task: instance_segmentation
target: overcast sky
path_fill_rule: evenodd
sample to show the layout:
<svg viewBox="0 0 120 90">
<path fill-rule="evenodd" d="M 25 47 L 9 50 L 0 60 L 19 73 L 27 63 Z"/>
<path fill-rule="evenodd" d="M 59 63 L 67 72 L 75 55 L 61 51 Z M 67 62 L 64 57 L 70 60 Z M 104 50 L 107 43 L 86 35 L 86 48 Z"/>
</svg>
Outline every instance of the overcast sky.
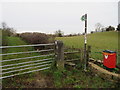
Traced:
<svg viewBox="0 0 120 90">
<path fill-rule="evenodd" d="M 106 27 L 110 25 L 116 27 L 118 23 L 118 0 L 112 0 L 105 2 L 102 1 L 96 2 L 98 0 L 91 1 L 93 2 L 88 2 L 85 0 L 87 2 L 80 2 L 76 1 L 68 2 L 69 1 L 63 2 L 54 2 L 56 1 L 51 2 L 45 1 L 47 2 L 39 2 L 31 0 L 26 2 L 18 0 L 18 1 L 20 2 L 16 2 L 17 0 L 11 0 L 14 2 L 11 2 L 7 0 L 0 2 L 0 23 L 2 22 L 6 22 L 9 27 L 12 27 L 17 30 L 16 31 L 20 33 L 23 32 L 35 32 L 50 33 L 54 33 L 55 31 L 60 29 L 61 30 L 66 34 L 75 33 L 83 33 L 84 31 L 84 22 L 83 22 L 80 20 L 81 16 L 85 14 L 86 12 L 88 15 L 88 32 L 96 30 L 95 29 L 95 24 L 99 22 L 100 23 L 104 26 Z"/>
</svg>

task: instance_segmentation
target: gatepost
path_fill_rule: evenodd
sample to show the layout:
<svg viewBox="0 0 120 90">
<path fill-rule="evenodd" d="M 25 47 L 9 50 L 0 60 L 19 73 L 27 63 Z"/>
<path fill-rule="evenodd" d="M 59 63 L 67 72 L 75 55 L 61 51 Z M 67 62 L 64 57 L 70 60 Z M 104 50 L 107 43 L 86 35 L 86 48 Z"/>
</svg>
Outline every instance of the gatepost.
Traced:
<svg viewBox="0 0 120 90">
<path fill-rule="evenodd" d="M 62 41 L 55 41 L 56 51 L 55 49 L 56 53 L 56 65 L 58 69 L 59 70 L 63 70 L 64 68 L 64 45 Z"/>
</svg>

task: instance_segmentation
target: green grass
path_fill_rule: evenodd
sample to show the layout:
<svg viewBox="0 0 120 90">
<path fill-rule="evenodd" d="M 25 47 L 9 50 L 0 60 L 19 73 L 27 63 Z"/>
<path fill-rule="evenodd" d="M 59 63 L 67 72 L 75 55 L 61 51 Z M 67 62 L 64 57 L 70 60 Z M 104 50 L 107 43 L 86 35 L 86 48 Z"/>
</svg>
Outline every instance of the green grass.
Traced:
<svg viewBox="0 0 120 90">
<path fill-rule="evenodd" d="M 2 44 L 2 30 L 0 30 L 0 47 Z M 1 53 L 1 52 L 0 51 L 0 53 Z"/>
<path fill-rule="evenodd" d="M 86 44 L 91 46 L 91 52 L 92 50 L 91 54 L 92 59 L 93 58 L 102 60 L 103 58 L 102 51 L 105 50 L 110 50 L 117 51 L 118 49 L 118 32 L 99 32 L 97 33 L 89 34 L 88 33 L 87 38 L 88 43 Z M 66 47 L 71 47 L 80 48 L 84 48 L 84 37 L 82 34 L 81 36 L 65 37 L 57 37 L 56 40 L 62 40 L 64 43 Z M 120 61 L 118 62 L 119 64 L 120 62 Z"/>
<path fill-rule="evenodd" d="M 3 61 L 6 60 L 20 58 L 29 57 L 42 55 L 39 53 L 29 53 L 27 54 L 18 54 L 10 55 L 6 55 L 2 57 Z M 15 79 L 13 78 L 15 81 L 16 82 L 10 83 L 6 83 L 9 82 L 10 82 L 12 78 L 7 78 L 9 79 L 3 79 L 3 87 L 16 87 L 20 84 L 17 85 L 16 81 L 18 81 L 24 82 L 24 78 L 25 80 L 24 76 L 27 76 L 25 75 L 19 75 L 17 79 L 15 77 Z M 7 45 L 10 46 L 25 45 L 26 45 L 28 44 L 21 39 L 22 38 L 16 37 L 7 37 Z M 23 52 L 31 51 L 36 50 L 32 47 L 19 47 L 17 48 L 10 48 L 3 50 L 3 53 L 8 53 Z M 30 61 L 33 61 L 43 59 L 48 58 L 50 57 L 37 57 L 39 58 L 27 59 L 22 59 L 24 60 L 20 59 L 22 60 L 13 61 L 3 62 L 2 65 L 14 64 L 19 63 Z M 40 69 L 40 67 L 33 69 L 29 69 L 22 71 L 18 71 L 14 73 L 5 74 L 2 76 L 6 76 L 10 75 L 24 72 L 34 70 Z M 28 80 L 32 80 L 30 79 L 35 73 L 34 71 L 33 73 L 27 74 L 28 77 L 27 78 Z M 28 66 L 26 67 L 21 68 L 21 69 L 27 68 L 31 66 Z M 17 66 L 13 66 L 13 67 L 17 67 L 22 65 L 18 65 Z M 20 69 L 20 68 L 16 69 L 17 68 L 11 70 L 16 70 Z M 34 67 L 37 65 L 32 65 L 32 67 Z M 35 63 L 29 63 L 32 64 L 37 64 Z M 21 80 L 19 79 L 23 79 L 23 81 Z M 23 64 L 26 65 L 28 64 Z M 4 67 L 7 68 L 9 67 Z M 29 76 L 30 78 L 28 78 Z"/>
<path fill-rule="evenodd" d="M 99 33 L 88 34 L 87 37 L 88 43 L 87 44 L 92 46 L 93 49 L 109 49 L 114 50 L 118 49 L 118 32 L 97 32 Z M 58 40 L 62 40 L 65 44 L 67 46 L 73 47 L 71 46 L 73 46 L 77 48 L 83 48 L 84 46 L 84 36 L 82 35 L 80 36 L 66 37 L 59 37 L 55 38 Z"/>
<path fill-rule="evenodd" d="M 91 72 L 92 71 L 85 72 L 82 70 L 74 68 L 75 69 L 68 70 L 68 67 L 66 70 L 65 68 L 62 72 L 57 70 L 57 69 L 55 70 L 47 71 L 47 74 L 46 72 L 43 74 L 47 75 L 51 74 L 52 77 L 54 81 L 55 88 L 113 88 L 117 87 L 117 84 L 113 82 L 108 82 L 108 81 L 103 79 L 96 75 Z"/>
<path fill-rule="evenodd" d="M 7 37 L 7 43 L 8 43 L 8 46 L 27 45 L 27 43 L 22 40 L 19 37 Z M 16 48 L 8 48 L 8 49 L 6 49 L 3 51 L 3 53 L 27 52 L 27 51 L 33 51 L 34 49 L 33 47 L 16 47 Z M 14 54 L 14 55 L 7 55 L 7 56 L 3 56 L 3 60 L 7 60 L 7 59 L 13 59 L 13 58 L 24 58 L 24 57 L 39 56 L 40 55 L 40 53 L 17 54 L 18 55 Z M 37 60 L 33 58 L 33 59 L 25 59 L 25 60 L 23 60 L 23 61 Z M 22 62 L 22 60 L 18 60 L 18 62 Z M 41 57 L 40 58 L 37 58 L 39 60 L 39 59 L 43 59 Z M 17 61 L 15 63 L 17 63 Z M 11 63 L 9 62 L 9 64 Z M 43 57 L 44 58 L 44 57 Z M 8 62 L 7 62 L 8 63 Z M 12 62 L 13 63 L 13 62 Z M 3 64 L 4 64 L 4 63 Z"/>
</svg>

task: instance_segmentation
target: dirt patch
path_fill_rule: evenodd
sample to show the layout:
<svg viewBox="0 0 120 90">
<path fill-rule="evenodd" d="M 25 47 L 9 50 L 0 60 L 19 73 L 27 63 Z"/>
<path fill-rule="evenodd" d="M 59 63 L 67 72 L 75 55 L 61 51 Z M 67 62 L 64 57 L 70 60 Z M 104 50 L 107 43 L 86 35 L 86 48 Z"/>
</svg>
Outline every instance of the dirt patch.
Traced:
<svg viewBox="0 0 120 90">
<path fill-rule="evenodd" d="M 38 72 L 38 74 L 37 72 L 34 78 L 35 78 L 30 84 L 30 88 L 32 85 L 32 88 L 53 88 L 54 86 L 53 80 L 52 77 L 48 76 L 46 76 Z"/>
<path fill-rule="evenodd" d="M 46 75 L 41 72 L 36 72 L 33 74 L 26 74 L 19 76 L 17 76 L 9 78 L 3 79 L 3 80 L 2 83 L 3 81 L 2 86 L 4 88 L 54 88 L 54 83 L 52 82 L 54 82 L 51 75 Z"/>
</svg>

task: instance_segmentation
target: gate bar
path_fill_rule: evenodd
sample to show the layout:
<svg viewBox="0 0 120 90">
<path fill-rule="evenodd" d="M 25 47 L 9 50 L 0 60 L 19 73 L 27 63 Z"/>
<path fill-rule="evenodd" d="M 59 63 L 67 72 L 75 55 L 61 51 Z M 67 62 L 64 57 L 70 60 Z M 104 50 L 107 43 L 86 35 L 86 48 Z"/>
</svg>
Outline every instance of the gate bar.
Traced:
<svg viewBox="0 0 120 90">
<path fill-rule="evenodd" d="M 46 62 L 45 62 L 34 64 L 25 65 L 17 67 L 8 68 L 4 69 L 1 70 L 3 71 L 4 70 L 8 70 L 12 69 L 16 68 L 14 69 L 24 67 L 32 65 L 36 65 L 48 63 L 53 61 L 48 61 Z"/>
<path fill-rule="evenodd" d="M 9 66 L 18 65 L 30 63 L 35 62 L 44 61 L 53 59 L 54 58 L 51 58 L 47 59 L 43 59 L 35 61 L 24 62 L 22 63 L 12 64 L 1 66 L 0 67 L 5 67 Z"/>
<path fill-rule="evenodd" d="M 45 67 L 47 68 L 37 69 L 39 70 L 34 70 L 27 72 L 15 74 L 8 76 L 0 77 L 0 79 L 6 78 L 18 75 L 29 73 L 39 71 L 51 68 L 49 67 Z"/>
<path fill-rule="evenodd" d="M 1 73 L 0 74 L 1 75 L 13 72 L 26 70 L 29 69 L 31 69 L 41 67 L 50 65 L 51 64 L 46 64 L 44 65 L 32 67 L 21 69 L 11 71 L 7 72 Z"/>
<path fill-rule="evenodd" d="M 35 51 L 23 52 L 12 53 L 0 54 L 0 56 L 7 55 L 20 54 L 30 53 L 39 52 L 44 52 L 49 51 L 53 51 L 55 49 L 47 49 L 49 50 L 45 50 Z"/>
<path fill-rule="evenodd" d="M 55 55 L 53 54 L 48 54 L 50 55 L 46 55 L 36 56 L 30 57 L 20 58 L 7 60 L 0 61 L 1 62 L 14 61 L 20 60 L 23 59 L 30 59 L 39 57 L 50 56 Z"/>
<path fill-rule="evenodd" d="M 0 49 L 5 48 L 11 48 L 18 47 L 22 47 L 35 46 L 47 46 L 54 45 L 54 43 L 49 43 L 51 44 L 37 44 L 29 45 L 25 45 L 13 46 L 0 46 Z"/>
</svg>

